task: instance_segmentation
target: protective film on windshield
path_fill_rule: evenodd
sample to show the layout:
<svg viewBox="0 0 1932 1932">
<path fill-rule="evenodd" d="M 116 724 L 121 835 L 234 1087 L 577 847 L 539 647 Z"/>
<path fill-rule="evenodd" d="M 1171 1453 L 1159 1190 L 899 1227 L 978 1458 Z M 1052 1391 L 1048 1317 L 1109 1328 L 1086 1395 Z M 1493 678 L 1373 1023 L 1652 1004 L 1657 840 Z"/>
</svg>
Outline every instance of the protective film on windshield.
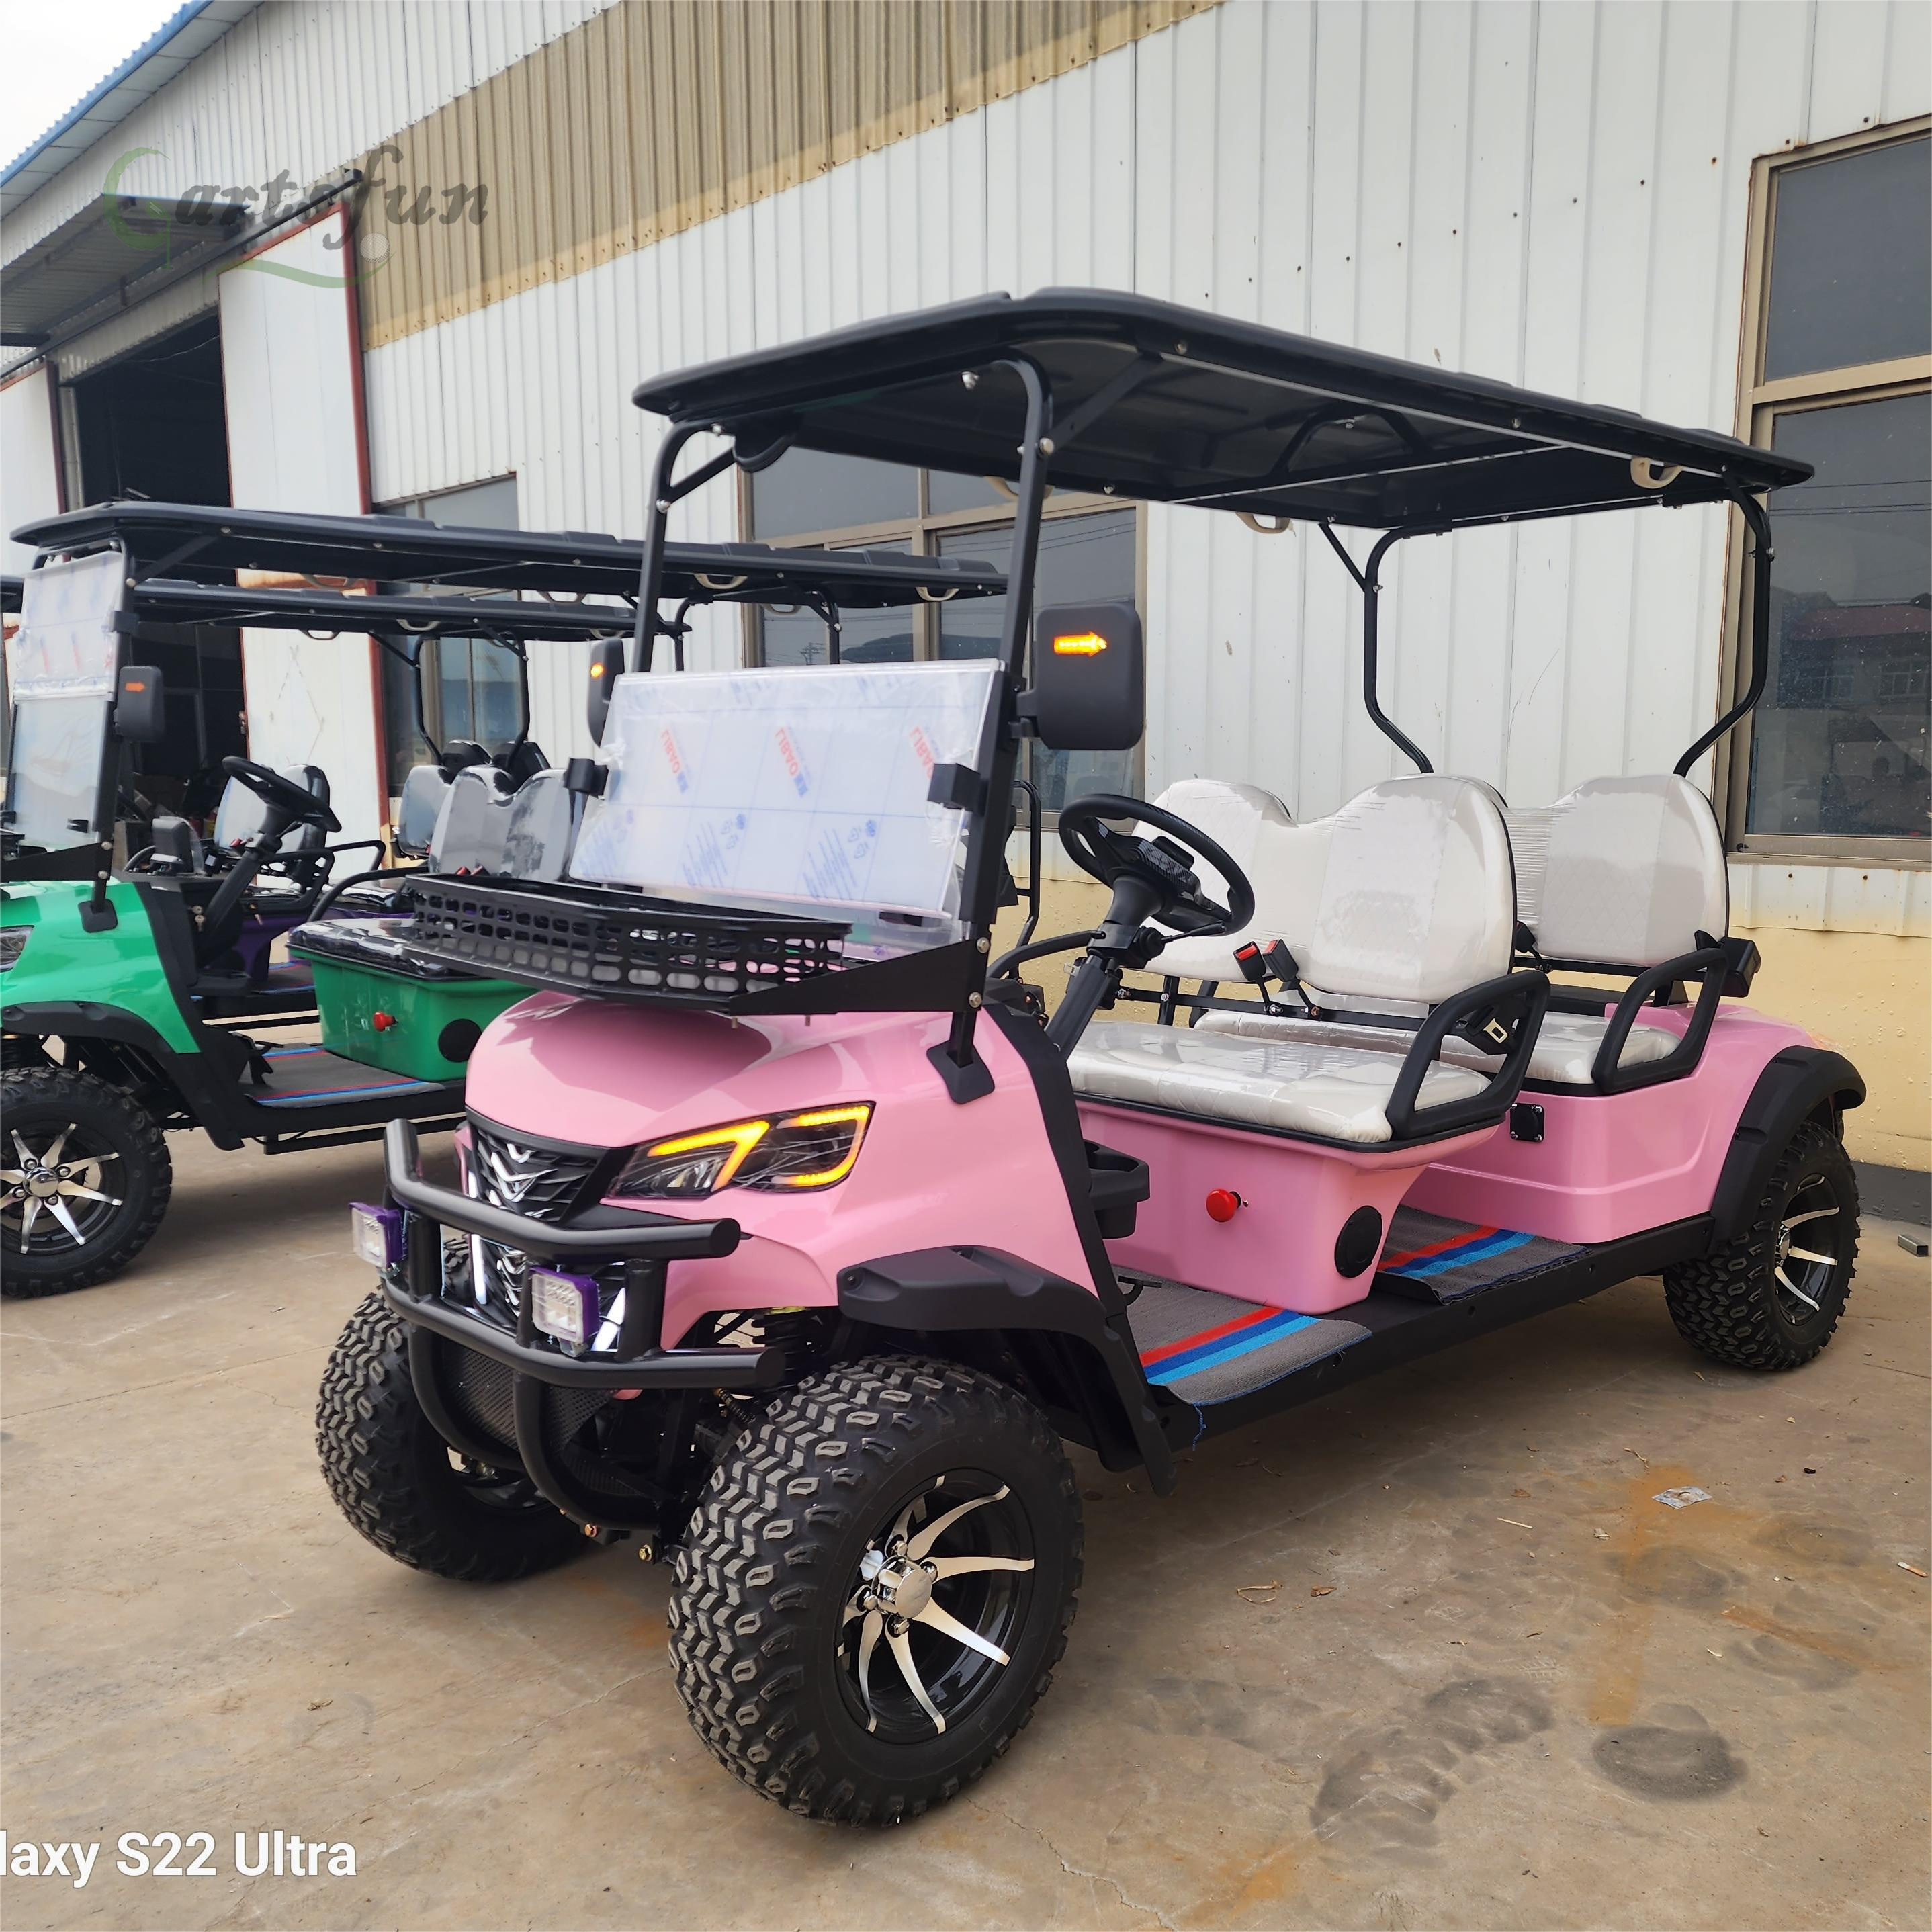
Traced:
<svg viewBox="0 0 1932 1932">
<path fill-rule="evenodd" d="M 928 800 L 936 766 L 980 766 L 998 671 L 990 662 L 956 664 L 771 668 L 722 674 L 625 676 L 617 682 L 604 741 L 610 768 L 605 794 L 588 807 L 571 868 L 578 878 L 634 886 L 664 896 L 831 915 L 853 923 L 852 944 L 891 950 L 955 936 L 966 814 Z"/>
<path fill-rule="evenodd" d="M 8 682 L 14 711 L 4 825 L 29 846 L 55 851 L 87 843 L 100 835 L 94 824 L 114 692 L 118 641 L 113 620 L 121 604 L 126 560 L 111 552 L 71 561 L 47 563 L 28 574 L 24 581 L 21 626 L 8 646 Z"/>
</svg>

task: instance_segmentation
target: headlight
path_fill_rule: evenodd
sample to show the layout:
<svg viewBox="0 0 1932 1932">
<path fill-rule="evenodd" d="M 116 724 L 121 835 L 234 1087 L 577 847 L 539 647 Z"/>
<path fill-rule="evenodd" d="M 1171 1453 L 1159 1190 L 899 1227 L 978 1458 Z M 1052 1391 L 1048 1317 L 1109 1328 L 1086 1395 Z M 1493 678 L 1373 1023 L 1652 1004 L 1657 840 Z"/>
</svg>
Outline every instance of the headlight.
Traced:
<svg viewBox="0 0 1932 1932">
<path fill-rule="evenodd" d="M 0 971 L 10 968 L 19 959 L 34 929 L 31 926 L 0 928 Z"/>
<path fill-rule="evenodd" d="M 740 1120 L 667 1139 L 639 1149 L 610 1190 L 618 1196 L 682 1197 L 706 1196 L 734 1185 L 781 1191 L 830 1187 L 846 1178 L 856 1162 L 872 1109 L 868 1102 L 824 1108 L 770 1118 Z"/>
</svg>

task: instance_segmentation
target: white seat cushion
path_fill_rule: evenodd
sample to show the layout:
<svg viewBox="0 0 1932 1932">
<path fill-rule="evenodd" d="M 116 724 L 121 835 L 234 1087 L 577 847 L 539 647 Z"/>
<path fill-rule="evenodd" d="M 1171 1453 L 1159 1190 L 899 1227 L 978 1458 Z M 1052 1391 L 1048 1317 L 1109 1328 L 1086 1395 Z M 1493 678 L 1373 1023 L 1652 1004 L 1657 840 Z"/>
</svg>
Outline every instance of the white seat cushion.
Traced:
<svg viewBox="0 0 1932 1932">
<path fill-rule="evenodd" d="M 1526 1075 L 1529 1080 L 1562 1084 L 1589 1085 L 1594 1060 L 1608 1025 L 1607 1016 L 1556 1012 L 1545 1015 Z M 1620 1067 L 1661 1060 L 1681 1043 L 1681 1036 L 1668 1029 L 1640 1024 L 1632 1025 L 1618 1058 Z"/>
<path fill-rule="evenodd" d="M 1342 1043 L 1397 1055 L 1406 1054 L 1412 1035 L 1400 1029 L 1370 1028 L 1220 1010 L 1204 1014 L 1195 1030 L 1227 1036 L 1324 1046 Z M 1555 1012 L 1544 1017 L 1526 1076 L 1527 1080 L 1586 1087 L 1608 1023 L 1606 1016 Z M 1661 1060 L 1680 1043 L 1680 1036 L 1670 1030 L 1640 1024 L 1632 1026 L 1619 1057 L 1619 1065 L 1625 1066 Z M 1502 1066 L 1502 1057 L 1484 1054 L 1466 1041 L 1452 1036 L 1444 1043 L 1442 1058 L 1459 1066 L 1492 1073 Z"/>
<path fill-rule="evenodd" d="M 1134 1102 L 1213 1119 L 1304 1132 L 1358 1144 L 1374 1144 L 1392 1138 L 1385 1110 L 1400 1071 L 1400 1059 L 1372 1047 L 1297 1040 L 1262 1040 L 1129 1022 L 1104 1022 L 1090 1026 L 1069 1060 L 1076 1092 L 1092 1100 Z M 1472 1070 L 1438 1064 L 1425 1075 L 1416 1103 L 1422 1108 L 1480 1094 L 1487 1082 Z"/>
</svg>

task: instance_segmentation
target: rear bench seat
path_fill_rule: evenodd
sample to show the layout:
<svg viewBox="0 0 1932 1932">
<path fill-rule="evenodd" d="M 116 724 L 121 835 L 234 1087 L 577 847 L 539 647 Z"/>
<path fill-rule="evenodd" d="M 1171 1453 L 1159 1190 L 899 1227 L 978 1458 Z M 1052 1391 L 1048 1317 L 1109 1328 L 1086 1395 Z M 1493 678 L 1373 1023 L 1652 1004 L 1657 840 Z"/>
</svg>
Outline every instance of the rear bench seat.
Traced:
<svg viewBox="0 0 1932 1932">
<path fill-rule="evenodd" d="M 1518 917 L 1541 958 L 1555 964 L 1629 976 L 1687 956 L 1728 932 L 1728 881 L 1721 838 L 1709 802 L 1683 778 L 1666 774 L 1588 781 L 1546 808 L 1504 810 L 1514 860 Z M 1610 1021 L 1604 1012 L 1551 1011 L 1543 1021 L 1528 1067 L 1528 1080 L 1554 1085 L 1588 1087 Z M 1239 1038 L 1312 1042 L 1346 1036 L 1395 1054 L 1407 1051 L 1408 1034 L 1399 1028 L 1373 1029 L 1219 1010 L 1202 1016 L 1198 1030 Z M 1247 933 L 1218 940 L 1175 942 L 1159 957 L 1160 970 L 1217 980 L 1239 977 L 1232 949 L 1252 936 L 1265 945 L 1291 916 L 1268 896 L 1257 878 L 1258 916 Z M 1619 1071 L 1663 1061 L 1683 1043 L 1681 1032 L 1640 1022 L 1632 1024 L 1617 1060 Z M 1461 1066 L 1491 1072 L 1502 1064 L 1466 1041 L 1450 1038 L 1443 1058 Z"/>
<path fill-rule="evenodd" d="M 1516 908 L 1508 841 L 1500 808 L 1488 789 L 1467 781 L 1432 776 L 1393 781 L 1372 788 L 1329 818 L 1297 826 L 1267 794 L 1239 801 L 1251 834 L 1244 858 L 1268 922 L 1255 936 L 1286 942 L 1310 987 L 1383 1010 L 1405 1003 L 1421 1011 L 1500 978 L 1510 971 Z M 1436 1062 L 1423 1072 L 1411 1120 L 1390 1120 L 1390 1108 L 1404 1064 L 1384 1042 L 1334 1026 L 1309 1032 L 1290 1021 L 1265 1036 L 1108 1021 L 1090 1025 L 1069 1059 L 1075 1090 L 1090 1100 L 1121 1101 L 1358 1144 L 1377 1144 L 1500 1117 L 1514 1088 L 1474 1068 Z M 1237 979 L 1234 937 L 1216 941 L 1175 941 L 1160 958 L 1164 968 L 1178 955 L 1187 976 Z M 1217 836 L 1241 819 L 1232 799 L 1213 829 Z M 1199 813 L 1199 800 L 1169 791 L 1162 802 Z"/>
</svg>

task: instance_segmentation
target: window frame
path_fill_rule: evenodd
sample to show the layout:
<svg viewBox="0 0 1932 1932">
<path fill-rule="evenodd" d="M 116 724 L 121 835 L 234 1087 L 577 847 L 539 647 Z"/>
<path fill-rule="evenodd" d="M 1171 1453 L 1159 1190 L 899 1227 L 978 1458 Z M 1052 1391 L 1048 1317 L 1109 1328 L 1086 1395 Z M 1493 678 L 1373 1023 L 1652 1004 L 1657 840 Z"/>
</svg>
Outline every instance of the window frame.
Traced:
<svg viewBox="0 0 1932 1932">
<path fill-rule="evenodd" d="M 911 517 L 771 538 L 757 536 L 752 503 L 752 477 L 742 471 L 738 475 L 738 526 L 747 541 L 767 543 L 775 548 L 857 548 L 904 542 L 914 556 L 938 556 L 939 538 L 986 530 L 1010 542 L 1013 512 L 989 506 L 938 513 L 929 509 L 931 470 L 918 468 L 915 512 Z M 1144 622 L 1147 598 L 1148 506 L 1143 502 L 1103 494 L 1050 490 L 1042 507 L 1042 522 L 1131 509 L 1134 513 L 1134 602 Z M 939 662 L 940 605 L 922 602 L 913 610 L 914 662 Z M 758 606 L 741 606 L 740 662 L 747 668 L 763 664 L 762 614 Z M 1137 795 L 1145 782 L 1146 733 L 1132 754 L 1130 784 Z M 1042 814 L 1044 829 L 1052 830 L 1058 814 L 1050 809 Z"/>
<path fill-rule="evenodd" d="M 1820 370 L 1768 381 L 1763 379 L 1777 192 L 1780 177 L 1797 169 L 1852 153 L 1932 136 L 1932 116 L 1924 116 L 1759 158 L 1753 164 L 1735 433 L 1755 446 L 1769 448 L 1779 416 L 1906 396 L 1932 395 L 1932 353 Z M 1932 870 L 1932 838 L 1748 832 L 1752 718 L 1746 717 L 1717 748 L 1712 787 L 1730 856 L 1744 862 L 1826 864 Z M 1748 686 L 1751 595 L 1742 519 L 1732 518 L 1727 538 L 1726 612 L 1719 679 L 1722 709 L 1738 700 Z"/>
</svg>

